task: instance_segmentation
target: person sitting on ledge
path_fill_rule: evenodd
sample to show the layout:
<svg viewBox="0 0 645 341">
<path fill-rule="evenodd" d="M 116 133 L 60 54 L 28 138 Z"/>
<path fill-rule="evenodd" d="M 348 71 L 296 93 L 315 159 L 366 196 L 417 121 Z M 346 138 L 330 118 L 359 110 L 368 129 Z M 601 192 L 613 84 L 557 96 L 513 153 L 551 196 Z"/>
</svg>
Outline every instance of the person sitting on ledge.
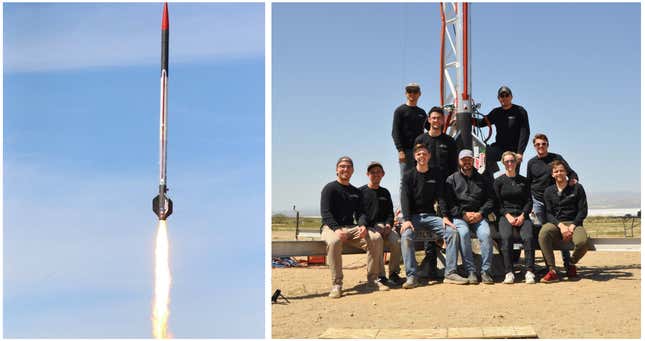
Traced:
<svg viewBox="0 0 645 341">
<path fill-rule="evenodd" d="M 539 243 L 549 271 L 541 280 L 542 283 L 550 283 L 559 281 L 556 269 L 553 249 L 557 247 L 562 248 L 573 239 L 574 249 L 571 258 L 571 265 L 575 270 L 575 266 L 585 254 L 588 248 L 588 236 L 583 226 L 583 222 L 587 215 L 588 211 L 586 196 L 584 189 L 578 182 L 572 185 L 567 180 L 567 169 L 563 161 L 556 160 L 550 163 L 552 176 L 555 180 L 555 184 L 545 188 L 544 195 L 547 223 L 543 225 L 539 233 Z"/>
<path fill-rule="evenodd" d="M 340 298 L 342 294 L 343 275 L 342 270 L 342 252 L 344 243 L 359 247 L 367 251 L 368 286 L 374 289 L 383 290 L 390 290 L 387 286 L 377 281 L 379 273 L 379 263 L 377 259 L 383 255 L 383 240 L 378 232 L 370 231 L 366 228 L 367 218 L 361 207 L 361 192 L 349 183 L 354 170 L 352 158 L 344 156 L 337 161 L 336 168 L 337 179 L 327 184 L 321 192 L 321 215 L 322 219 L 321 238 L 327 243 L 327 259 L 332 276 L 332 286 L 329 296 L 331 298 Z"/>
</svg>

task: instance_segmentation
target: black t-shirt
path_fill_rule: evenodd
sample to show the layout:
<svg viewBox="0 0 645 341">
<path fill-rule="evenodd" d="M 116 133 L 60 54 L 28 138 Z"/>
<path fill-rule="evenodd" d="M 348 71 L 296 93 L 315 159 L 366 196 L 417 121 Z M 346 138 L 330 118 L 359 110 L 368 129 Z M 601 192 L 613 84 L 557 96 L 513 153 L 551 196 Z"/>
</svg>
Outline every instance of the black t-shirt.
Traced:
<svg viewBox="0 0 645 341">
<path fill-rule="evenodd" d="M 415 167 L 404 173 L 402 180 L 401 201 L 401 211 L 405 220 L 409 220 L 413 214 L 425 213 L 433 215 L 437 215 L 434 208 L 435 201 L 439 201 L 440 207 L 444 213 L 444 208 L 442 202 L 443 184 L 438 171 L 430 169 L 424 173 L 419 172 Z"/>
<path fill-rule="evenodd" d="M 377 189 L 370 189 L 367 184 L 359 188 L 362 194 L 362 209 L 366 216 L 367 226 L 372 227 L 379 223 L 393 225 L 394 216 L 393 211 L 393 205 L 390 193 L 386 188 L 380 187 Z"/>
<path fill-rule="evenodd" d="M 534 157 L 529 160 L 527 166 L 527 178 L 530 184 L 533 197 L 540 202 L 544 202 L 544 190 L 549 186 L 555 184 L 555 181 L 552 176 L 549 164 L 555 160 L 559 160 L 563 162 L 569 178 L 579 180 L 577 173 L 573 171 L 561 155 L 549 152 L 546 156 L 542 158 Z"/>
<path fill-rule="evenodd" d="M 412 107 L 405 104 L 400 105 L 394 112 L 392 131 L 392 137 L 397 150 L 399 151 L 413 148 L 414 141 L 416 137 L 424 132 L 424 124 L 427 120 L 427 116 L 424 110 L 416 106 Z"/>
<path fill-rule="evenodd" d="M 512 104 L 511 108 L 506 110 L 501 107 L 495 108 L 486 116 L 491 124 L 495 125 L 496 129 L 496 140 L 495 144 L 498 145 L 505 151 L 509 150 L 517 153 L 524 154 L 529 138 L 530 131 L 528 115 L 524 108 L 516 104 Z M 479 125 L 484 127 L 483 121 L 479 121 Z"/>
<path fill-rule="evenodd" d="M 442 177 L 445 181 L 445 178 L 456 171 L 458 167 L 458 162 L 457 145 L 454 139 L 448 135 L 443 133 L 435 137 L 431 136 L 427 133 L 424 133 L 415 138 L 414 144 L 424 144 L 430 152 L 431 156 L 429 162 L 429 168 L 438 169 L 442 172 Z"/>
<path fill-rule="evenodd" d="M 526 178 L 518 174 L 514 177 L 509 177 L 505 174 L 504 174 L 495 179 L 493 187 L 500 207 L 499 211 L 502 217 L 507 213 L 516 216 L 523 213 L 525 219 L 529 219 L 529 214 L 532 209 L 532 201 L 530 193 L 530 186 Z"/>
<path fill-rule="evenodd" d="M 333 231 L 341 226 L 347 226 L 356 225 L 355 221 L 360 225 L 366 225 L 366 218 L 361 207 L 361 192 L 351 184 L 346 186 L 341 184 L 337 181 L 332 181 L 325 186 L 321 193 L 321 210 L 322 224 L 329 226 Z"/>
<path fill-rule="evenodd" d="M 557 226 L 558 222 L 571 221 L 577 226 L 582 226 L 583 222 L 587 215 L 588 211 L 585 189 L 578 183 L 572 186 L 567 185 L 562 192 L 558 192 L 557 185 L 552 185 L 546 188 L 544 194 L 547 221 L 552 223 Z"/>
</svg>

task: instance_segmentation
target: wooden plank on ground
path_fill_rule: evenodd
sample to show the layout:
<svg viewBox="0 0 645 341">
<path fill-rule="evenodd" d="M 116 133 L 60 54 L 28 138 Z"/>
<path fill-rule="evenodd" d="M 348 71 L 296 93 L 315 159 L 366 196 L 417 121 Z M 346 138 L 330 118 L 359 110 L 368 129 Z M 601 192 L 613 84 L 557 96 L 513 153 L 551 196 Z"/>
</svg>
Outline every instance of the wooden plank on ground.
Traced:
<svg viewBox="0 0 645 341">
<path fill-rule="evenodd" d="M 507 338 L 537 338 L 537 334 L 532 326 L 508 326 L 506 327 L 475 327 L 453 328 L 415 329 L 399 329 L 395 328 L 373 329 L 330 328 L 323 333 L 319 338 L 348 339 L 358 338 L 365 339 L 433 339 L 437 338 L 441 339 L 448 338 L 454 339 L 481 338 L 494 338 L 498 339 Z"/>
<path fill-rule="evenodd" d="M 517 339 L 518 338 L 538 338 L 537 332 L 535 330 L 532 326 L 514 326 L 515 331 Z"/>
<path fill-rule="evenodd" d="M 484 335 L 483 338 L 537 338 L 537 334 L 534 329 L 530 326 L 512 326 L 510 327 L 483 327 L 482 330 Z"/>
<path fill-rule="evenodd" d="M 329 328 L 319 337 L 322 339 L 374 339 L 378 333 L 378 329 L 360 329 L 338 328 Z"/>
<path fill-rule="evenodd" d="M 446 328 L 436 328 L 434 329 L 380 329 L 376 337 L 376 338 L 381 339 L 416 339 L 447 338 L 448 332 Z"/>
<path fill-rule="evenodd" d="M 463 327 L 459 328 L 448 328 L 448 338 L 456 338 L 460 339 L 473 338 L 483 338 L 484 334 L 482 328 L 478 327 Z"/>
</svg>

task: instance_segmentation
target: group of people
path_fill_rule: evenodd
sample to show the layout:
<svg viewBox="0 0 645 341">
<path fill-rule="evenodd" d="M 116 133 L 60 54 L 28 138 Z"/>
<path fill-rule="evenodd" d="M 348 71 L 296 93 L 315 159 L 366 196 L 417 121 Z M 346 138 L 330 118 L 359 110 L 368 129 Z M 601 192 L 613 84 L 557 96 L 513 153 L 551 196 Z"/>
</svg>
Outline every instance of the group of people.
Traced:
<svg viewBox="0 0 645 341">
<path fill-rule="evenodd" d="M 493 243 L 489 221 L 497 221 L 505 270 L 504 284 L 515 283 L 512 258 L 513 239 L 520 235 L 525 255 L 525 283 L 535 283 L 534 256 L 537 245 L 541 250 L 549 271 L 539 280 L 544 283 L 558 282 L 554 252 L 573 240 L 573 255 L 563 249 L 563 258 L 568 278 L 577 277 L 576 263 L 587 253 L 587 235 L 582 224 L 587 214 L 586 196 L 577 176 L 562 156 L 548 151 L 549 141 L 545 134 L 536 134 L 532 141 L 538 155 L 528 161 L 526 178 L 518 173 L 530 135 L 528 115 L 524 108 L 512 103 L 511 89 L 503 85 L 496 93 L 501 106 L 492 110 L 486 117 L 496 128 L 496 141 L 486 149 L 486 168 L 482 175 L 474 167 L 473 151 L 466 148 L 459 151 L 455 140 L 444 132 L 445 117 L 443 107 L 433 107 L 427 115 L 417 104 L 422 91 L 417 83 L 410 83 L 405 87 L 406 103 L 395 109 L 392 135 L 398 154 L 401 171 L 399 231 L 395 228 L 395 214 L 390 192 L 379 184 L 386 172 L 380 162 L 371 162 L 367 167 L 368 183 L 358 189 L 350 184 L 354 169 L 353 160 L 347 156 L 340 157 L 336 164 L 336 179 L 324 186 L 321 193 L 322 239 L 327 243 L 327 259 L 331 272 L 332 286 L 329 297 L 341 298 L 343 281 L 342 262 L 343 243 L 351 244 L 367 251 L 367 285 L 376 290 L 386 290 L 400 285 L 407 290 L 418 286 L 420 276 L 437 277 L 435 243 L 426 243 L 426 262 L 430 268 L 425 274 L 419 268 L 415 255 L 415 236 L 418 231 L 430 231 L 437 236 L 445 248 L 444 283 L 463 284 L 494 283 L 491 271 Z M 477 272 L 471 245 L 471 232 L 475 233 L 480 244 L 481 268 Z M 385 245 L 390 250 L 389 276 L 386 276 L 383 253 Z M 457 257 L 460 252 L 466 272 L 463 277 L 457 270 Z M 503 162 L 505 173 L 493 180 L 498 161 Z M 405 267 L 405 280 L 399 277 L 401 257 Z M 534 240 L 534 231 L 539 231 L 537 244 Z M 535 224 L 529 216 L 533 212 Z"/>
</svg>

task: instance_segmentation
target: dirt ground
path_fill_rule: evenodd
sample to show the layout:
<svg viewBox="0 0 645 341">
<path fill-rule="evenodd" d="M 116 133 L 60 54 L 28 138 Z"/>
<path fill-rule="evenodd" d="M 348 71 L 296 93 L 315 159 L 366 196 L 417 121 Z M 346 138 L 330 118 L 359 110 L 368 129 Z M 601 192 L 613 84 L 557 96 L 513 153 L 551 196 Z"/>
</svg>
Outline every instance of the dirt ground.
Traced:
<svg viewBox="0 0 645 341">
<path fill-rule="evenodd" d="M 641 269 L 639 252 L 589 252 L 578 264 L 579 280 L 547 284 L 528 285 L 521 282 L 516 273 L 516 283 L 512 285 L 501 284 L 499 277 L 494 285 L 472 285 L 428 284 L 409 290 L 398 288 L 388 291 L 372 292 L 365 289 L 366 273 L 365 255 L 343 255 L 344 287 L 341 299 L 329 299 L 330 273 L 326 266 L 311 266 L 299 268 L 276 268 L 272 270 L 272 290 L 280 288 L 291 303 L 272 304 L 272 334 L 274 338 L 317 338 L 328 328 L 394 328 L 417 329 L 463 327 L 485 327 L 532 326 L 540 338 L 641 338 L 640 300 Z M 535 261 L 544 264 L 539 250 Z M 557 264 L 563 264 L 557 252 Z"/>
</svg>

